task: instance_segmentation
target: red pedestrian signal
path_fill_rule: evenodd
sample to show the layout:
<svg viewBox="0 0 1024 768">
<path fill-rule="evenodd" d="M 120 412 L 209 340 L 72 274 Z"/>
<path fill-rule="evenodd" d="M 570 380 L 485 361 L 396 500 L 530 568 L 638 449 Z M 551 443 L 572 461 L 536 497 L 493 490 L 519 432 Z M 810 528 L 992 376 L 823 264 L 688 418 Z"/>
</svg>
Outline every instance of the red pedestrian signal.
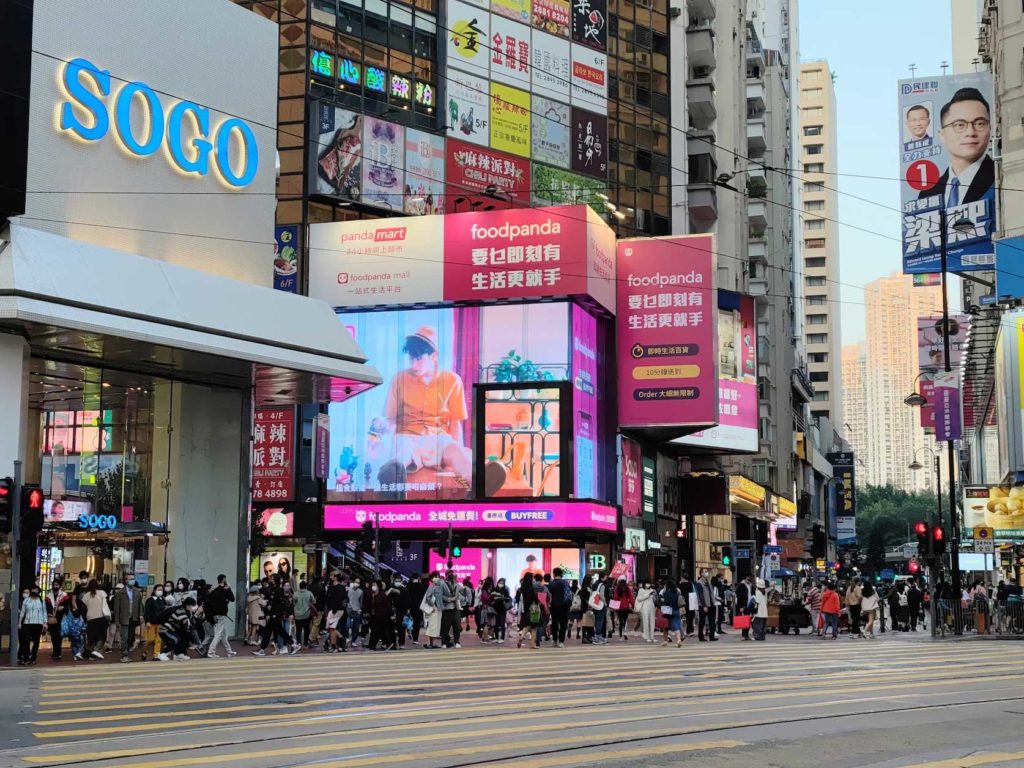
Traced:
<svg viewBox="0 0 1024 768">
<path fill-rule="evenodd" d="M 908 569 L 909 573 L 914 574 L 918 574 L 920 570 L 920 566 L 917 560 L 916 559 L 909 561 Z"/>
<path fill-rule="evenodd" d="M 943 528 L 940 526 L 935 526 L 932 530 L 932 552 L 936 555 L 943 555 L 946 551 L 946 542 Z"/>
<path fill-rule="evenodd" d="M 0 479 L 0 534 L 10 533 L 12 528 L 13 516 L 14 484 L 13 480 L 7 476 Z"/>
<path fill-rule="evenodd" d="M 44 494 L 42 490 L 38 488 L 29 489 L 27 496 L 27 509 L 33 511 L 42 511 L 44 504 Z"/>
<path fill-rule="evenodd" d="M 922 521 L 918 521 L 914 526 L 914 530 L 917 535 L 923 535 L 927 533 L 928 529 L 928 524 Z"/>
<path fill-rule="evenodd" d="M 914 524 L 914 529 L 917 539 L 918 556 L 926 556 L 930 554 L 930 539 L 929 534 L 930 532 L 928 523 L 923 521 L 919 521 Z"/>
</svg>

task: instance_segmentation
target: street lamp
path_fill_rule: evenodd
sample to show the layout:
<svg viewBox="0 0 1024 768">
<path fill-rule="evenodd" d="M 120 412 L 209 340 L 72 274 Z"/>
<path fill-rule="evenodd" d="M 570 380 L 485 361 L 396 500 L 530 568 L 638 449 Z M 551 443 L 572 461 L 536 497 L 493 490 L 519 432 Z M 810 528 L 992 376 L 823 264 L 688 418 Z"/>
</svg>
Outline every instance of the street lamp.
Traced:
<svg viewBox="0 0 1024 768">
<path fill-rule="evenodd" d="M 921 407 L 927 404 L 928 400 L 922 394 L 918 393 L 915 388 L 913 392 L 904 398 L 904 403 L 909 406 L 914 407 Z M 925 372 L 921 371 L 915 378 L 912 384 L 915 384 Z"/>
</svg>

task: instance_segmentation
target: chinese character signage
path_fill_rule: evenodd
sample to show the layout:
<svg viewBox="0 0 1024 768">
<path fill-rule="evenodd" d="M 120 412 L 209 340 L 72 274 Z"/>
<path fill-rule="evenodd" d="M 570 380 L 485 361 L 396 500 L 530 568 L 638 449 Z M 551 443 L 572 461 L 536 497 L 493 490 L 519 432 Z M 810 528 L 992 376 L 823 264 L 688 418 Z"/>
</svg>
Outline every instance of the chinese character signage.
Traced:
<svg viewBox="0 0 1024 768">
<path fill-rule="evenodd" d="M 298 259 L 298 235 L 299 229 L 298 225 L 275 226 L 274 265 L 274 289 L 297 293 Z"/>
<path fill-rule="evenodd" d="M 495 149 L 529 158 L 531 149 L 531 141 L 530 136 L 531 122 L 530 93 L 495 82 L 491 86 L 491 146 Z"/>
<path fill-rule="evenodd" d="M 571 167 L 573 171 L 603 179 L 607 179 L 607 118 L 578 108 L 573 108 L 572 113 L 573 137 L 573 151 L 571 161 Z"/>
<path fill-rule="evenodd" d="M 468 200 L 459 192 L 481 192 L 492 186 L 507 197 L 510 202 L 528 206 L 530 200 L 531 178 L 529 160 L 504 153 L 475 146 L 450 139 L 447 144 L 446 182 L 448 186 L 448 200 L 449 212 L 456 213 L 469 210 Z M 464 208 L 460 209 L 460 201 Z"/>
<path fill-rule="evenodd" d="M 311 74 L 316 77 L 324 78 L 328 80 L 333 80 L 334 68 L 333 69 L 334 57 L 330 52 L 315 49 L 310 52 L 309 64 Z"/>
<path fill-rule="evenodd" d="M 533 162 L 532 168 L 533 188 L 532 200 L 534 205 L 570 205 L 580 203 L 591 205 L 599 212 L 604 213 L 603 200 L 596 195 L 607 192 L 607 185 L 605 181 L 574 173 L 564 169 Z"/>
<path fill-rule="evenodd" d="M 378 521 L 381 527 L 392 529 L 436 531 L 451 524 L 454 529 L 542 530 L 561 529 L 595 530 L 615 533 L 618 529 L 618 514 L 615 507 L 592 502 L 577 501 L 555 502 L 541 499 L 536 502 L 510 502 L 505 504 L 461 502 L 363 506 L 355 504 L 329 504 L 325 506 L 324 529 L 329 530 L 359 530 L 365 521 Z"/>
<path fill-rule="evenodd" d="M 490 105 L 490 83 L 487 79 L 450 69 L 448 75 L 447 84 L 448 136 L 475 143 L 479 145 L 488 146 L 490 138 L 489 127 Z"/>
<path fill-rule="evenodd" d="M 533 0 L 532 17 L 532 23 L 535 29 L 561 37 L 568 38 L 570 34 L 570 18 L 571 6 L 569 0 Z"/>
<path fill-rule="evenodd" d="M 640 444 L 622 435 L 621 439 L 621 475 L 622 479 L 621 500 L 623 515 L 629 517 L 640 517 L 642 513 L 641 472 L 642 454 Z"/>
<path fill-rule="evenodd" d="M 532 80 L 534 93 L 565 101 L 569 100 L 571 71 L 571 46 L 569 40 L 557 36 L 535 31 L 533 35 L 532 62 L 533 76 Z"/>
<path fill-rule="evenodd" d="M 257 408 L 254 415 L 252 461 L 252 498 L 253 502 L 270 501 L 286 501 L 292 499 L 294 482 L 294 439 L 295 409 L 293 405 L 273 408 Z"/>
<path fill-rule="evenodd" d="M 486 77 L 489 73 L 491 37 L 489 31 L 490 15 L 486 10 L 455 0 L 449 0 L 447 7 L 447 58 L 448 64 Z"/>
<path fill-rule="evenodd" d="M 444 137 L 410 128 L 406 130 L 405 149 L 405 170 L 406 194 L 404 204 L 406 213 L 422 215 L 429 214 L 438 214 L 444 212 L 445 186 L 445 141 Z"/>
<path fill-rule="evenodd" d="M 940 271 L 940 218 L 945 210 L 948 249 L 948 270 L 952 272 L 992 270 L 994 262 L 992 235 L 996 227 L 995 167 L 990 148 L 993 118 L 993 88 L 990 72 L 904 80 L 899 81 L 901 169 L 901 199 L 903 219 L 903 272 L 908 273 L 932 273 Z"/>
<path fill-rule="evenodd" d="M 394 213 L 402 211 L 404 204 L 404 150 L 405 128 L 370 116 L 363 116 L 364 123 L 362 176 L 362 202 L 383 207 Z"/>
<path fill-rule="evenodd" d="M 511 21 L 504 17 L 495 15 L 491 17 L 490 50 L 490 77 L 492 81 L 499 81 L 529 89 L 531 84 L 530 66 L 531 62 L 531 27 Z"/>
<path fill-rule="evenodd" d="M 731 451 L 757 452 L 759 448 L 755 313 L 754 298 L 719 289 L 718 303 L 719 414 L 717 426 L 674 440 L 676 444 L 706 447 Z"/>
<path fill-rule="evenodd" d="M 490 8 L 493 13 L 522 23 L 529 24 L 531 19 L 531 0 L 491 0 Z"/>
<path fill-rule="evenodd" d="M 950 372 L 941 371 L 933 375 L 934 387 L 934 403 L 935 437 L 937 441 L 952 441 L 959 440 L 962 435 L 962 421 L 959 370 L 954 370 Z"/>
<path fill-rule="evenodd" d="M 830 483 L 834 488 L 835 508 L 836 512 L 835 516 L 838 535 L 837 540 L 838 545 L 849 545 L 856 544 L 856 530 L 855 526 L 856 508 L 855 467 L 855 456 L 851 451 L 831 452 L 826 455 L 826 460 L 832 465 L 833 476 L 838 481 Z"/>
<path fill-rule="evenodd" d="M 535 162 L 540 162 L 568 169 L 570 161 L 570 132 L 571 114 L 569 106 L 540 96 L 532 96 L 531 130 L 532 158 Z M 536 177 L 534 188 L 536 192 Z"/>
<path fill-rule="evenodd" d="M 571 75 L 570 80 L 572 101 L 574 105 L 583 105 L 602 114 L 607 114 L 607 56 L 603 53 L 575 43 L 571 47 Z"/>
<path fill-rule="evenodd" d="M 598 50 L 605 51 L 607 46 L 607 20 L 608 12 L 606 0 L 572 0 L 571 16 L 572 38 L 575 42 L 582 43 Z"/>
<path fill-rule="evenodd" d="M 717 313 L 714 274 L 713 238 L 709 235 L 621 240 L 618 245 L 618 375 L 619 427 L 637 428 L 652 427 L 713 426 L 718 422 Z"/>
</svg>

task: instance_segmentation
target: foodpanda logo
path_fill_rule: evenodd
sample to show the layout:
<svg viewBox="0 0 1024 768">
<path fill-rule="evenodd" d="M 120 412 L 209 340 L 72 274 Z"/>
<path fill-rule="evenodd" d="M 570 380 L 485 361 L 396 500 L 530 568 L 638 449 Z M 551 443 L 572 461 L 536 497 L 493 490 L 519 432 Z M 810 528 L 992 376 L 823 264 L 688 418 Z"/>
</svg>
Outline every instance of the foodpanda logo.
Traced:
<svg viewBox="0 0 1024 768">
<path fill-rule="evenodd" d="M 349 273 L 345 272 L 337 273 L 337 283 L 340 285 L 346 285 L 349 281 Z"/>
<path fill-rule="evenodd" d="M 367 511 L 360 509 L 355 512 L 355 518 L 357 522 L 361 524 L 367 520 L 368 516 Z"/>
</svg>

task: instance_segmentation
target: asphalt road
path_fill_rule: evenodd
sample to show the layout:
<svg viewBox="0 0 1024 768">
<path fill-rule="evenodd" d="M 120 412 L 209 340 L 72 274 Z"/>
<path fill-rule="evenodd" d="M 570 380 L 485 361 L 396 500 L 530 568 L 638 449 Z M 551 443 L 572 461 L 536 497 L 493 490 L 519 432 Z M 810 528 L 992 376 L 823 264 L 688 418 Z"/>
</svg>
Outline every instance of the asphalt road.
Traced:
<svg viewBox="0 0 1024 768">
<path fill-rule="evenodd" d="M 1010 641 L 931 642 L 924 637 L 834 641 L 792 636 L 755 644 L 728 637 L 715 644 L 687 641 L 681 649 L 645 645 L 634 640 L 597 647 L 517 649 L 513 645 L 430 652 L 421 651 L 230 659 L 122 665 L 80 665 L 0 672 L 0 766 L 201 766 L 354 768 L 358 766 L 511 766 L 531 768 L 566 766 L 701 766 L 936 768 L 1024 766 L 1024 644 Z"/>
</svg>

